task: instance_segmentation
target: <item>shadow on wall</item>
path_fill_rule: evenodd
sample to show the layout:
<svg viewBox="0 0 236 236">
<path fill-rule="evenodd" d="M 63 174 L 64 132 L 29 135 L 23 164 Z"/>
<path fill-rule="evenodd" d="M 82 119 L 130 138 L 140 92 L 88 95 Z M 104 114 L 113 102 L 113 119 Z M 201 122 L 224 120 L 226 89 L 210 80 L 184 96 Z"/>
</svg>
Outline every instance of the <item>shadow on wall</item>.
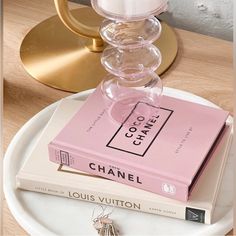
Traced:
<svg viewBox="0 0 236 236">
<path fill-rule="evenodd" d="M 228 40 L 233 41 L 233 0 L 169 0 L 169 9 L 167 13 L 162 14 L 160 18 L 164 20 L 174 27 L 176 27 L 196 32 Z"/>
<path fill-rule="evenodd" d="M 160 18 L 175 27 L 199 33 L 216 37 L 231 41 L 233 40 L 233 0 L 169 0 L 169 10 L 165 13 L 160 16 Z M 70 1 L 86 5 L 90 5 L 90 0 L 72 0 Z"/>
</svg>

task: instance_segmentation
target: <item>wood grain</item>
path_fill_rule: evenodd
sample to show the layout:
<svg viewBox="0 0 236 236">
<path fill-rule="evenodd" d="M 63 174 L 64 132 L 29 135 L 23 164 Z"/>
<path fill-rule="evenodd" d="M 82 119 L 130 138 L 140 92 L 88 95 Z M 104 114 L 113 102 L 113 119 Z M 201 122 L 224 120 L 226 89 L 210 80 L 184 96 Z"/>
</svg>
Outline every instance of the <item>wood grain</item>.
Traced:
<svg viewBox="0 0 236 236">
<path fill-rule="evenodd" d="M 39 83 L 31 78 L 23 68 L 19 55 L 19 50 L 21 42 L 28 31 L 38 23 L 56 13 L 52 0 L 5 0 L 4 3 L 4 115 L 3 120 L 4 128 L 3 132 L 4 140 L 4 151 L 15 134 L 24 123 L 43 108 L 61 98 L 68 96 L 69 93 L 56 90 Z M 233 79 L 232 56 L 232 43 L 225 41 L 181 30 L 176 30 L 179 43 L 179 52 L 174 64 L 162 77 L 165 86 L 185 90 L 203 97 L 213 102 L 232 113 L 233 111 Z M 3 234 L 6 235 L 28 235 L 17 223 L 12 216 L 4 199 L 3 224 Z M 70 4 L 72 8 L 78 6 L 74 4 Z"/>
</svg>

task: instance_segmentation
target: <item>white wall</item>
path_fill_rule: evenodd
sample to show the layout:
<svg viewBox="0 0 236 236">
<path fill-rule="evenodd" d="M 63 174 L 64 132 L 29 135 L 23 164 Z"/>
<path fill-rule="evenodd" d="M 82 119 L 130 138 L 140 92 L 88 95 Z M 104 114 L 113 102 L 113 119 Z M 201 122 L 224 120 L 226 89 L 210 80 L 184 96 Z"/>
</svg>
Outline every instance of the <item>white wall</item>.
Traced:
<svg viewBox="0 0 236 236">
<path fill-rule="evenodd" d="M 233 0 L 169 0 L 169 8 L 168 13 L 164 14 L 160 17 L 170 24 L 177 27 L 196 32 L 221 38 L 228 40 L 233 40 Z"/>
<path fill-rule="evenodd" d="M 169 11 L 161 16 L 162 20 L 163 19 L 173 26 L 200 33 L 229 40 L 233 40 L 233 1 L 236 1 L 236 0 L 169 0 Z M 71 1 L 84 4 L 90 4 L 90 0 L 69 0 Z"/>
</svg>

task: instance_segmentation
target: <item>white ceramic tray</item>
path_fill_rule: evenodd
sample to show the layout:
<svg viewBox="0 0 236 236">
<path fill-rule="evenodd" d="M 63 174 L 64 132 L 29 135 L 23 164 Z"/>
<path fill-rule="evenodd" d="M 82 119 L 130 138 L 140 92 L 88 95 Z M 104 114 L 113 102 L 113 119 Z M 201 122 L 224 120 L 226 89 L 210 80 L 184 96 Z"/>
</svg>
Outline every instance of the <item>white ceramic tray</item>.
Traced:
<svg viewBox="0 0 236 236">
<path fill-rule="evenodd" d="M 97 235 L 97 233 L 93 228 L 91 220 L 92 212 L 95 206 L 94 204 L 70 199 L 25 191 L 16 189 L 16 184 L 15 177 L 28 153 L 30 152 L 40 133 L 50 118 L 57 104 L 54 103 L 40 112 L 24 125 L 15 136 L 9 146 L 4 159 L 4 192 L 9 207 L 12 213 L 21 226 L 31 235 L 40 235 L 44 236 L 49 235 Z M 122 235 L 200 235 L 204 236 L 209 235 L 223 235 L 232 229 L 233 223 L 233 191 L 232 187 L 233 179 L 233 174 L 232 153 L 226 165 L 226 170 L 221 187 L 214 214 L 215 223 L 211 225 L 207 225 L 169 218 L 156 215 L 148 214 L 116 208 L 112 215 L 112 219 L 114 219 L 118 225 Z M 189 93 L 169 88 L 164 88 L 164 94 L 175 97 L 200 103 L 211 106 L 215 105 L 204 99 Z M 70 96 L 70 98 L 84 100 L 92 90 Z"/>
</svg>

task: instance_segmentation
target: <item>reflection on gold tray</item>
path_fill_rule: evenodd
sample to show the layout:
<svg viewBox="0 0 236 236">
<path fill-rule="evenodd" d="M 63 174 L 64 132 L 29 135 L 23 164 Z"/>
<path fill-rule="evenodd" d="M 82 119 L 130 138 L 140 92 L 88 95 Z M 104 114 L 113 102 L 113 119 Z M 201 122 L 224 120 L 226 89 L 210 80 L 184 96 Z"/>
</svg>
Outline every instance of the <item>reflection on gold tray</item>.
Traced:
<svg viewBox="0 0 236 236">
<path fill-rule="evenodd" d="M 38 24 L 25 36 L 20 49 L 20 55 L 26 71 L 34 78 L 40 82 L 52 87 L 62 90 L 73 92 L 77 92 L 96 87 L 107 73 L 100 62 L 101 53 L 90 52 L 88 48 L 84 46 L 87 41 L 88 40 L 76 35 L 66 28 L 57 15 L 56 15 Z M 154 43 L 160 50 L 162 54 L 162 63 L 156 72 L 160 75 L 166 71 L 173 62 L 177 54 L 178 46 L 176 36 L 172 28 L 162 21 L 162 33 L 160 38 Z M 96 14 L 92 8 L 88 7 L 84 7 L 71 11 L 75 18 L 79 21 L 91 26 L 99 26 L 103 18 Z"/>
</svg>

